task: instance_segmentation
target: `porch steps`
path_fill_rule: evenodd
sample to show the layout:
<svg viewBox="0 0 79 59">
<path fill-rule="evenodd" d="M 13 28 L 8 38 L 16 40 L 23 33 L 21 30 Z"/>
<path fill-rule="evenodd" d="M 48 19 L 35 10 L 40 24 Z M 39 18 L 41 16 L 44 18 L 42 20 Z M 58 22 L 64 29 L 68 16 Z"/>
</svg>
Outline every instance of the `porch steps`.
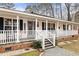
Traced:
<svg viewBox="0 0 79 59">
<path fill-rule="evenodd" d="M 49 49 L 53 48 L 53 46 L 50 46 L 45 48 L 46 50 Z"/>
<path fill-rule="evenodd" d="M 55 47 L 53 45 L 49 40 L 45 39 L 45 49 L 49 49 Z"/>
</svg>

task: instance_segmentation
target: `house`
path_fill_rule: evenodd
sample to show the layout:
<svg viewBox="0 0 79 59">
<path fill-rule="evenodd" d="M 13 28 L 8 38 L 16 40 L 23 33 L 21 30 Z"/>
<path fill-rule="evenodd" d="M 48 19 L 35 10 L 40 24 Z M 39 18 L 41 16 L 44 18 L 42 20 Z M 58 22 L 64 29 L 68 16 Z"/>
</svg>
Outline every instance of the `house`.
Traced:
<svg viewBox="0 0 79 59">
<path fill-rule="evenodd" d="M 55 41 L 56 37 L 62 37 L 72 35 L 78 35 L 79 23 L 68 21 L 64 20 L 60 20 L 55 18 L 44 16 L 32 14 L 29 14 L 24 12 L 13 10 L 8 9 L 0 8 L 0 45 L 4 45 L 13 43 L 17 43 L 26 41 L 35 40 L 41 40 L 42 42 L 42 48 L 45 49 L 45 41 L 49 41 L 54 47 L 55 45 Z"/>
</svg>

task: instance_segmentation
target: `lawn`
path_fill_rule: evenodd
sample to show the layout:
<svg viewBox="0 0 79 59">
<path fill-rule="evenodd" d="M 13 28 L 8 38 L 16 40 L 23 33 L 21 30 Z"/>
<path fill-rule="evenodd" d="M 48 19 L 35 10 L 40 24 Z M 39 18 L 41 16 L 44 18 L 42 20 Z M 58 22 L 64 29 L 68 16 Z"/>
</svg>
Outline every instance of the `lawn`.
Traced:
<svg viewBox="0 0 79 59">
<path fill-rule="evenodd" d="M 19 56 L 39 56 L 40 54 L 40 52 L 36 50 L 29 52 L 18 55 Z"/>
<path fill-rule="evenodd" d="M 58 46 L 68 50 L 72 51 L 79 54 L 79 39 L 77 42 L 73 42 L 69 44 L 62 45 Z"/>
</svg>

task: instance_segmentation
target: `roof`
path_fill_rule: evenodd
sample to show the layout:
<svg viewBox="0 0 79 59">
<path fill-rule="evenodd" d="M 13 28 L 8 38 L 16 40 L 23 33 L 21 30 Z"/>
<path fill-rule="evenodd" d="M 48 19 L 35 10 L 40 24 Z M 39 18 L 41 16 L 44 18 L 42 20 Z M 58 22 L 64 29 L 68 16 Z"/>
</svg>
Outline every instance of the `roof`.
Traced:
<svg viewBox="0 0 79 59">
<path fill-rule="evenodd" d="M 26 13 L 22 11 L 14 10 L 10 9 L 0 8 L 0 11 L 4 11 L 13 13 L 20 14 L 28 16 L 32 16 L 38 18 L 38 17 L 43 18 L 45 18 L 45 20 L 49 19 L 53 21 L 53 20 L 56 21 L 64 22 L 76 24 L 79 24 L 79 23 L 75 22 L 69 21 L 58 19 L 51 17 L 46 16 L 37 14 L 34 14 Z"/>
</svg>

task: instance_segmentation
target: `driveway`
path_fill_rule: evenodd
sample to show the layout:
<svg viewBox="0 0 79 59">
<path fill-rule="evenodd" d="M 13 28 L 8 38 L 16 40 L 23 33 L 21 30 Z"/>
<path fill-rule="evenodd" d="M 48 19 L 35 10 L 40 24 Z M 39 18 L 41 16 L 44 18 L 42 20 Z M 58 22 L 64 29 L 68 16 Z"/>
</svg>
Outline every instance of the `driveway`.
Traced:
<svg viewBox="0 0 79 59">
<path fill-rule="evenodd" d="M 53 48 L 45 50 L 45 54 L 44 52 L 43 56 L 78 56 L 74 53 L 69 51 L 59 47 L 54 47 L 56 48 Z"/>
</svg>

